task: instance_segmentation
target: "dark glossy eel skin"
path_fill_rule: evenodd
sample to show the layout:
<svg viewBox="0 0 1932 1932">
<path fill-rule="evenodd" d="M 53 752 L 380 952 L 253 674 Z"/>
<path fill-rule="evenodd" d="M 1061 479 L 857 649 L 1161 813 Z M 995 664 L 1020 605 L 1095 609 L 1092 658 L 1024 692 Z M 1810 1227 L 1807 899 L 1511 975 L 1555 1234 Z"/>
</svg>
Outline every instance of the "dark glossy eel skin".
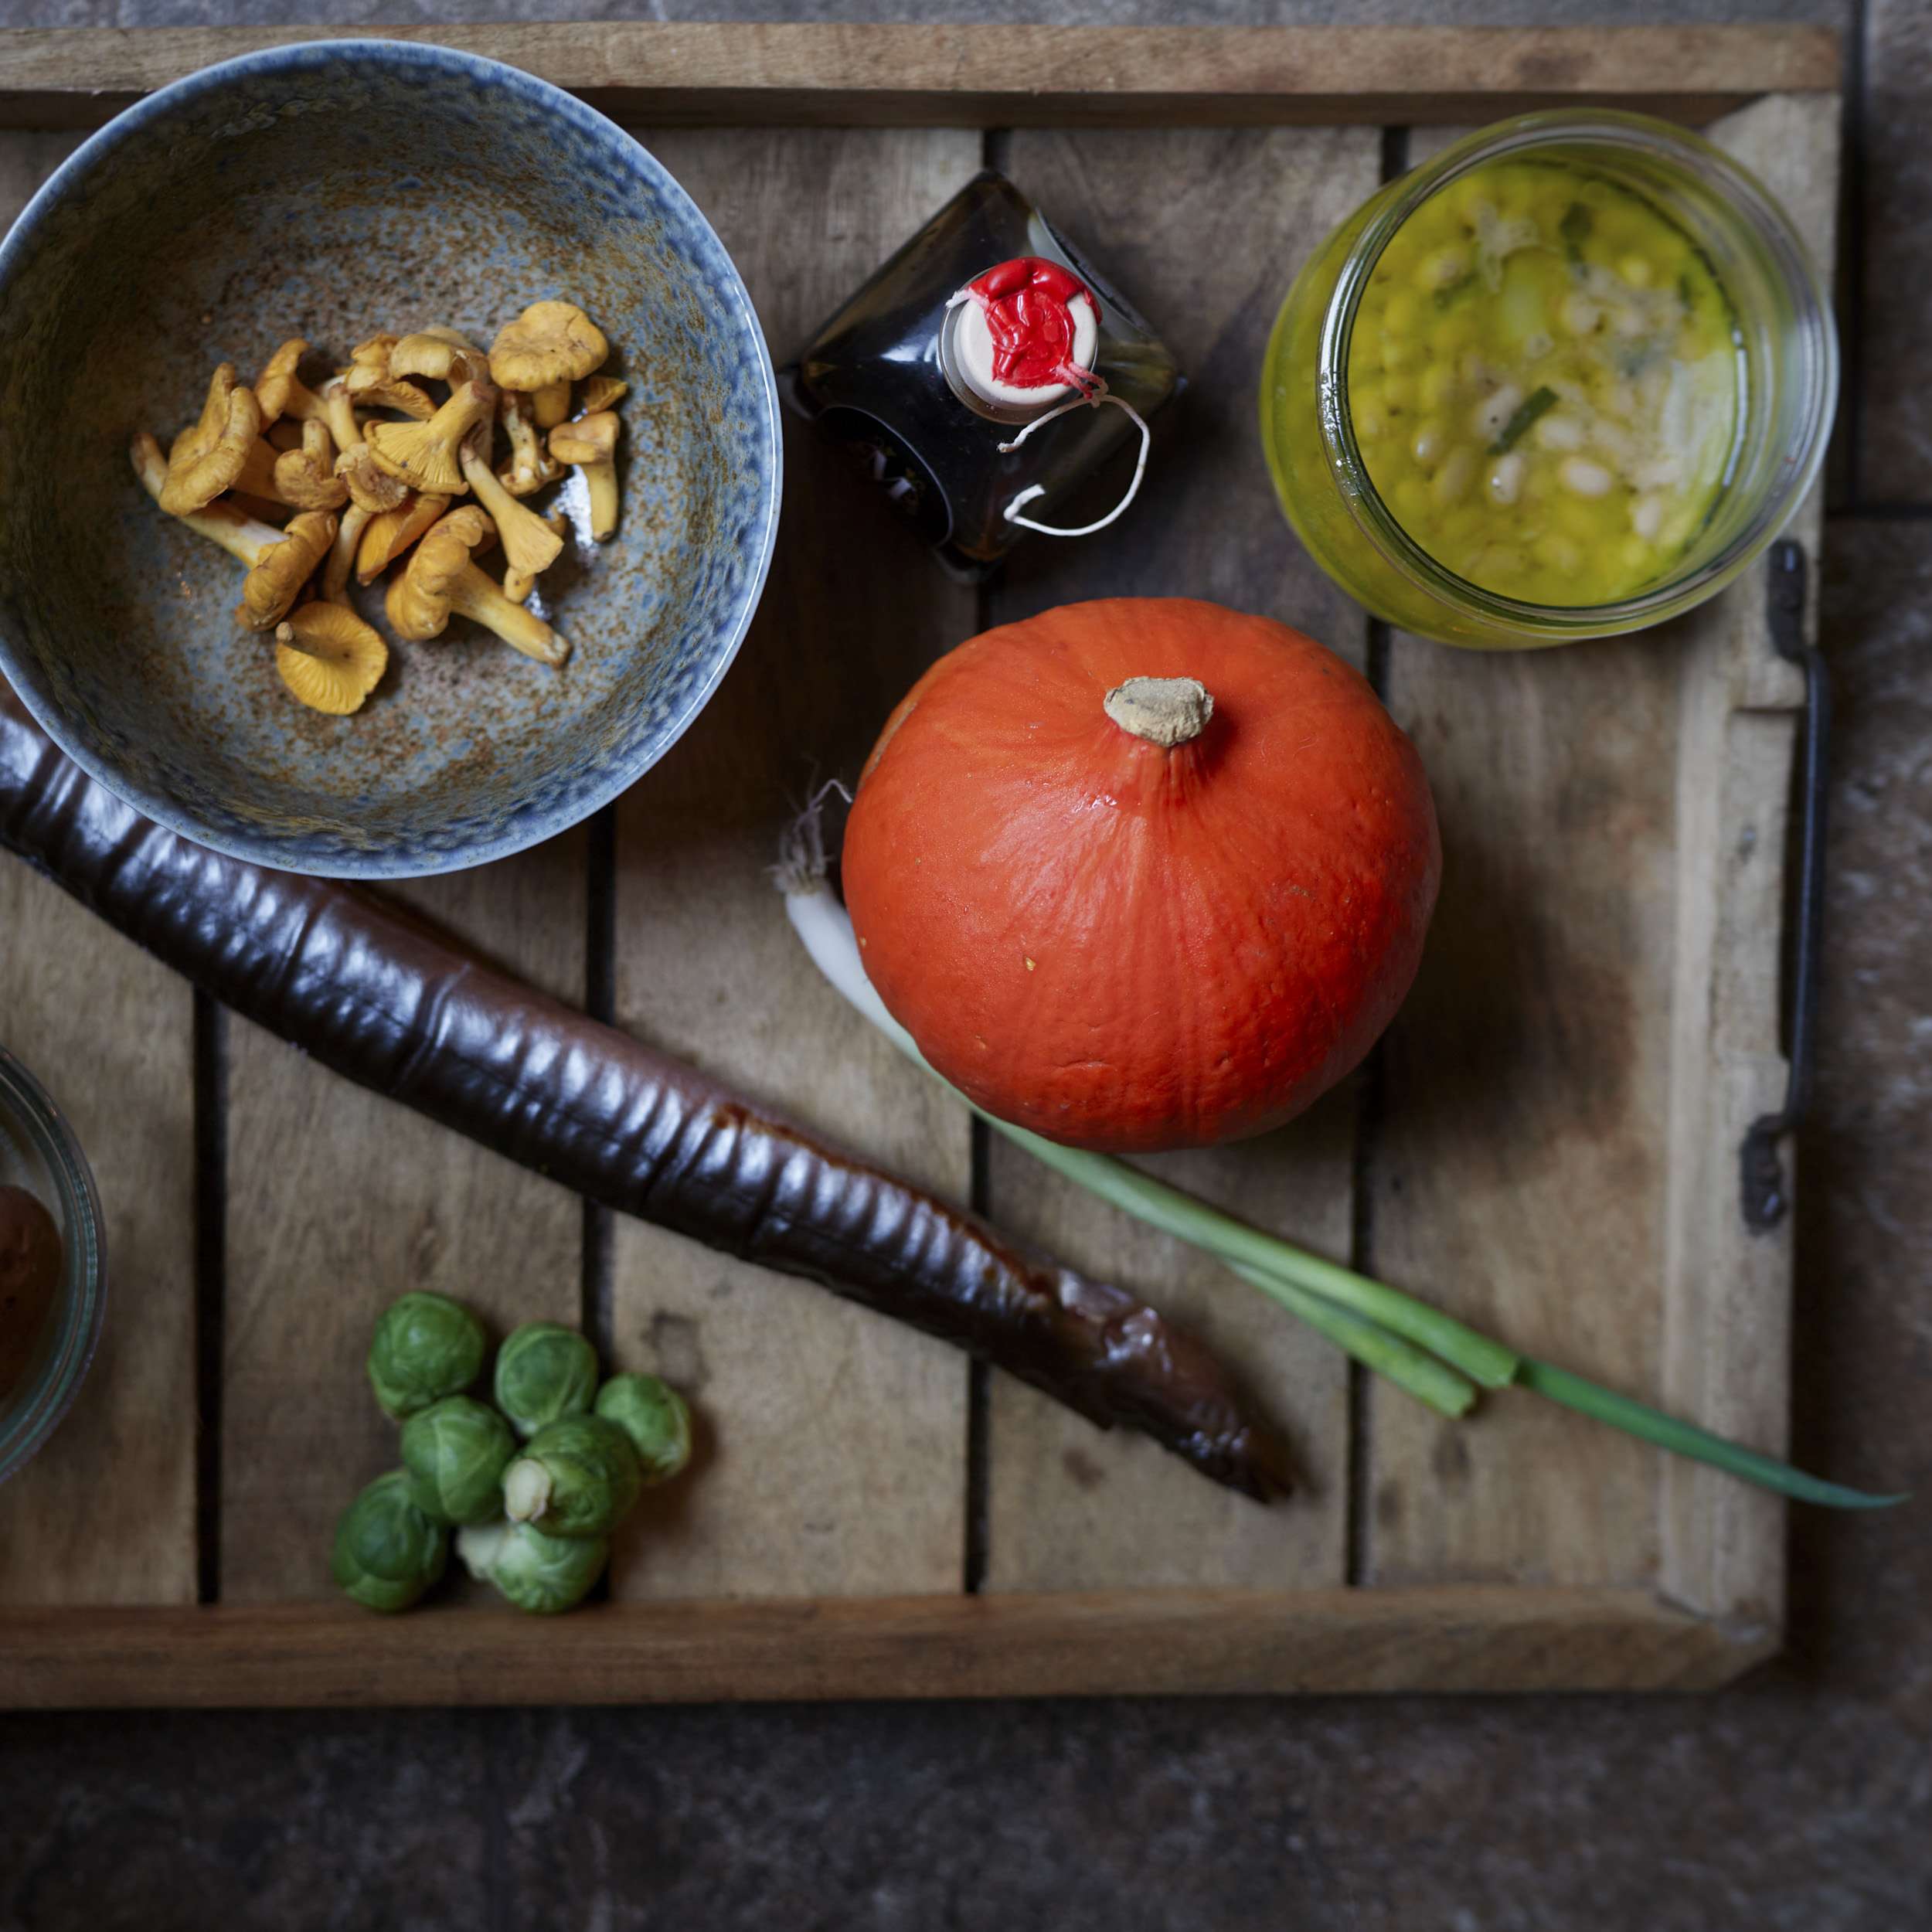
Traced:
<svg viewBox="0 0 1932 1932">
<path fill-rule="evenodd" d="M 0 842 L 171 968 L 332 1069 L 600 1202 L 738 1256 L 799 1276 L 961 1346 L 1033 1385 L 1100 1425 L 1138 1428 L 1221 1484 L 1264 1500 L 1288 1490 L 1287 1460 L 1281 1440 L 1246 1410 L 1232 1379 L 1205 1349 L 1124 1291 L 1022 1253 L 983 1223 L 781 1121 L 693 1070 L 483 964 L 372 893 L 268 869 L 206 850 L 147 821 L 61 755 L 0 685 Z"/>
</svg>

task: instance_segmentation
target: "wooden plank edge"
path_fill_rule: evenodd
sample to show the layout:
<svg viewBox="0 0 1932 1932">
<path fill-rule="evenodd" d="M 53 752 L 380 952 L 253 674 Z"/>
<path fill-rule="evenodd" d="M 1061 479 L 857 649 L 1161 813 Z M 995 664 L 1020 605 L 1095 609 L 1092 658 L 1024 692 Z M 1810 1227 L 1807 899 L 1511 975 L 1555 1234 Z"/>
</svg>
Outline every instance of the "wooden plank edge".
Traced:
<svg viewBox="0 0 1932 1932">
<path fill-rule="evenodd" d="M 1705 1621 L 1636 1590 L 1479 1587 L 1304 1592 L 1180 1591 L 594 1606 L 560 1623 L 495 1611 L 444 1608 L 385 1619 L 341 1604 L 128 1610 L 19 1609 L 0 1612 L 0 1706 L 15 1708 L 515 1705 L 1131 1695 L 1705 1689 L 1726 1682 L 1776 1648 L 1770 1632 Z"/>
<path fill-rule="evenodd" d="M 1700 124 L 1768 92 L 1835 91 L 1841 83 L 1838 39 L 1830 29 L 1785 26 L 1543 28 L 1386 27 L 1141 28 L 614 22 L 452 27 L 90 29 L 0 31 L 0 124 L 34 130 L 96 127 L 146 93 L 213 63 L 264 48 L 332 39 L 370 37 L 440 44 L 488 56 L 552 80 L 618 118 L 660 124 L 1077 125 L 1468 123 L 1491 121 L 1531 107 L 1587 103 L 1640 108 Z"/>
<path fill-rule="evenodd" d="M 1752 1121 L 1781 1107 L 1789 1071 L 1781 1035 L 1788 809 L 1805 692 L 1802 674 L 1777 652 L 1768 600 L 1772 573 L 1767 560 L 1692 619 L 1696 642 L 1684 655 L 1678 774 L 1679 840 L 1678 982 L 1675 992 L 1665 1328 L 1661 1362 L 1665 1405 L 1776 1454 L 1785 1453 L 1789 1428 L 1794 1213 L 1770 1230 L 1747 1228 L 1741 1212 L 1740 1150 Z M 1660 1475 L 1659 1583 L 1668 1598 L 1705 1616 L 1777 1625 L 1786 1614 L 1785 1504 L 1702 1465 L 1671 1458 Z M 1709 130 L 1710 138 L 1754 171 L 1784 201 L 1828 278 L 1835 263 L 1840 166 L 1840 118 L 1818 100 L 1772 95 Z M 1817 483 L 1787 531 L 1810 556 L 1804 638 L 1816 643 L 1823 491 Z M 1796 1151 L 1780 1150 L 1790 1199 Z"/>
<path fill-rule="evenodd" d="M 1665 1406 L 1775 1455 L 1787 1449 L 1794 1216 L 1768 1230 L 1747 1227 L 1742 1215 L 1740 1151 L 1751 1122 L 1782 1106 L 1789 1068 L 1779 1036 L 1787 809 L 1796 755 L 1802 685 L 1792 678 L 1779 688 L 1760 668 L 1771 655 L 1760 567 L 1701 618 L 1701 634 L 1685 655 L 1678 761 L 1678 949 L 1673 999 L 1662 1374 Z M 1701 1465 L 1672 1458 L 1660 1471 L 1659 1582 L 1670 1599 L 1705 1617 L 1781 1624 L 1785 1601 L 1785 1505 L 1777 1498 Z M 1787 1145 L 1779 1155 L 1791 1189 L 1794 1154 Z M 1738 702 L 1755 685 L 1758 702 Z"/>
</svg>

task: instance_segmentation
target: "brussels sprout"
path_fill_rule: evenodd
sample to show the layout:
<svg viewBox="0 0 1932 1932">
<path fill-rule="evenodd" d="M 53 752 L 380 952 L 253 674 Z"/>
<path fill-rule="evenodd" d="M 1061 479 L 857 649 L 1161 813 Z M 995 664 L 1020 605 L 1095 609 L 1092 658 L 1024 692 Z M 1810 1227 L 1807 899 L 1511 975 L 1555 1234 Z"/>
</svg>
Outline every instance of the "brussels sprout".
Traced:
<svg viewBox="0 0 1932 1932">
<path fill-rule="evenodd" d="M 608 1379 L 597 1392 L 594 1413 L 620 1426 L 628 1437 L 638 1458 L 647 1486 L 660 1484 L 676 1475 L 688 1463 L 691 1453 L 691 1420 L 688 1406 L 676 1390 L 655 1376 L 624 1372 Z"/>
<path fill-rule="evenodd" d="M 447 1397 L 412 1417 L 404 1423 L 400 1442 L 412 1498 L 418 1509 L 435 1522 L 453 1526 L 487 1522 L 501 1513 L 501 1476 L 515 1452 L 515 1439 L 508 1423 L 495 1410 L 468 1396 Z"/>
<path fill-rule="evenodd" d="M 376 1325 L 366 1363 L 369 1378 L 379 1405 L 394 1419 L 405 1419 L 446 1396 L 463 1392 L 477 1379 L 486 1350 L 486 1335 L 480 1320 L 460 1304 L 434 1292 L 415 1291 L 403 1295 L 383 1313 Z"/>
<path fill-rule="evenodd" d="M 566 1417 L 540 1430 L 503 1473 L 502 1488 L 505 1512 L 513 1522 L 529 1522 L 553 1536 L 593 1538 L 605 1536 L 634 1505 L 642 1487 L 642 1471 L 629 1439 L 617 1425 L 593 1414 Z"/>
<path fill-rule="evenodd" d="M 345 1509 L 338 1523 L 331 1562 L 334 1581 L 353 1600 L 373 1611 L 398 1612 L 414 1604 L 443 1574 L 448 1554 L 448 1532 L 414 1506 L 406 1472 L 396 1470 L 369 1484 Z"/>
<path fill-rule="evenodd" d="M 546 1614 L 566 1611 L 581 1600 L 604 1570 L 611 1551 L 608 1539 L 567 1539 L 547 1535 L 527 1523 L 502 1522 L 465 1527 L 457 1532 L 457 1552 L 473 1577 L 491 1583 L 512 1604 L 528 1612 Z"/>
<path fill-rule="evenodd" d="M 591 1407 L 598 1379 L 598 1365 L 594 1346 L 579 1332 L 554 1323 L 536 1322 L 519 1326 L 506 1338 L 496 1359 L 494 1382 L 495 1403 L 522 1437 L 528 1437 L 560 1418 L 588 1413 Z"/>
</svg>

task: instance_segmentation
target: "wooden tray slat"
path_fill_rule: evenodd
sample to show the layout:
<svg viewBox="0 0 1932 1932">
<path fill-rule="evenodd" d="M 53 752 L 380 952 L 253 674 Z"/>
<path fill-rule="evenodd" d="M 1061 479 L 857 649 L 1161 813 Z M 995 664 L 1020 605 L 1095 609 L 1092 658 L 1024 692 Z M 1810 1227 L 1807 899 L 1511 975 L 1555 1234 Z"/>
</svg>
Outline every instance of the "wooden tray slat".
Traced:
<svg viewBox="0 0 1932 1932">
<path fill-rule="evenodd" d="M 1128 540 L 1022 546 L 987 595 L 988 621 L 1012 621 L 1049 605 L 1089 597 L 1187 594 L 1267 613 L 1308 629 L 1360 667 L 1366 658 L 1367 621 L 1314 565 L 1281 521 L 1253 423 L 1253 381 L 1287 275 L 1329 230 L 1376 189 L 1383 141 L 1376 128 L 1189 129 L 1020 129 L 1010 136 L 1005 162 L 1101 273 L 1117 277 L 1189 373 L 1191 387 L 1157 426 L 1155 454 Z M 988 1207 L 999 1223 L 1088 1271 L 1142 1287 L 1243 1371 L 1291 1429 L 1302 1489 L 1287 1509 L 1259 1512 L 1238 1497 L 1205 1492 L 1192 1473 L 1150 1443 L 1122 1434 L 1099 1437 L 1075 1417 L 1009 1378 L 994 1377 L 988 1395 L 988 1589 L 1002 1590 L 1175 1586 L 1318 1587 L 1346 1580 L 1349 1505 L 1349 1376 L 1345 1359 L 1198 1252 L 1107 1209 L 995 1136 L 988 1150 Z M 1355 1093 L 1352 1085 L 1285 1131 L 1250 1144 L 1149 1162 L 1171 1178 L 1325 1252 L 1346 1255 L 1350 1243 Z M 1072 525 L 1105 513 L 1124 485 L 1126 459 L 1054 516 Z"/>
<path fill-rule="evenodd" d="M 63 1424 L 23 1476 L 0 1488 L 0 1603 L 194 1603 L 197 1589 L 196 1214 L 193 999 L 191 989 L 49 885 L 10 860 L 0 864 L 0 1039 L 43 1081 L 83 1142 L 102 1196 L 108 1272 L 106 1326 L 90 1376 Z"/>
<path fill-rule="evenodd" d="M 801 956 L 769 875 L 781 828 L 817 779 L 853 774 L 893 705 L 926 664 L 973 628 L 973 594 L 947 583 L 810 425 L 787 420 L 783 532 L 759 617 L 729 675 L 682 743 L 624 799 L 617 813 L 616 1000 L 620 1022 L 957 1199 L 971 1192 L 971 1132 L 966 1118 L 821 982 Z M 611 1337 L 620 1364 L 660 1369 L 696 1395 L 702 1452 L 692 1479 L 650 1502 L 618 1548 L 612 1588 L 619 1597 L 785 1596 L 958 1590 L 964 1566 L 968 1367 L 956 1350 L 824 1294 L 628 1219 L 616 1227 Z M 978 168 L 981 141 L 961 131 L 692 131 L 666 137 L 639 131 L 696 197 L 740 265 L 781 358 Z"/>
<path fill-rule="evenodd" d="M 1654 1399 L 1662 1307 L 1663 1203 L 1673 920 L 1675 667 L 1668 641 L 1651 635 L 1541 652 L 1464 655 L 1426 641 L 1398 637 L 1391 651 L 1389 706 L 1420 750 L 1437 800 L 1445 852 L 1442 894 L 1417 985 L 1388 1036 L 1382 1126 L 1370 1162 L 1375 1270 L 1522 1349 Z M 1477 1427 L 1447 1423 L 1389 1387 L 1369 1389 L 1369 1580 L 1644 1584 L 1655 1577 L 1656 1454 L 1550 1405 L 1509 1393 L 1486 1400 Z"/>
<path fill-rule="evenodd" d="M 330 1553 L 335 1519 L 359 1485 L 398 1464 L 396 1428 L 378 1410 L 362 1370 L 376 1317 L 406 1288 L 431 1288 L 472 1305 L 499 1335 L 522 1321 L 549 1319 L 577 1326 L 580 1313 L 582 1209 L 569 1191 L 347 1083 L 243 1019 L 229 1021 L 227 1217 L 218 1592 L 231 1604 L 331 1597 Z M 585 968 L 584 836 L 581 830 L 488 869 L 414 882 L 398 895 L 479 949 L 565 999 L 582 1000 Z"/>
<path fill-rule="evenodd" d="M 1754 1233 L 1742 1223 L 1737 1151 L 1752 1121 L 1782 1107 L 1788 1069 L 1781 1046 L 1780 990 L 1789 779 L 1804 691 L 1801 674 L 1771 648 L 1761 579 L 1743 583 L 1692 620 L 1698 644 L 1683 661 L 1679 763 L 1680 909 L 1673 1017 L 1673 1081 L 1668 1141 L 1672 1182 L 1662 1343 L 1665 1400 L 1709 1427 L 1782 1454 L 1788 1440 L 1792 1220 Z M 1713 1617 L 1773 1628 L 1781 1625 L 1785 1599 L 1784 1506 L 1775 1498 L 1672 1458 L 1663 1468 L 1660 1501 L 1661 1587 L 1668 1598 Z M 1818 264 L 1834 261 L 1839 171 L 1836 100 L 1775 97 L 1737 111 L 1709 131 L 1713 138 L 1760 176 L 1789 209 Z M 1789 532 L 1810 553 L 1814 610 L 1824 519 L 1821 481 Z"/>
<path fill-rule="evenodd" d="M 0 33 L 0 124 L 16 127 L 95 126 L 144 93 L 211 63 L 262 46 L 368 35 L 462 47 L 544 75 L 622 120 L 736 124 L 1032 125 L 1329 123 L 1391 124 L 1487 120 L 1530 107 L 1581 100 L 1618 103 L 1699 123 L 1766 93 L 1834 90 L 1840 72 L 1837 36 L 1825 29 L 1676 26 L 1519 29 L 1371 27 L 1103 29 L 1031 26 L 726 24 L 607 22 L 477 26 L 26 31 Z"/>
<path fill-rule="evenodd" d="M 35 1461 L 33 1478 L 0 1487 L 0 1600 L 9 1604 L 193 1603 L 197 1590 L 196 1219 L 193 996 L 186 985 L 92 919 L 55 888 L 9 860 L 0 863 L 0 1039 L 45 1082 L 80 1137 L 102 1187 L 109 1272 L 107 1325 L 89 1378 L 61 1430 Z M 0 233 L 76 142 L 71 134 L 0 135 Z"/>
</svg>

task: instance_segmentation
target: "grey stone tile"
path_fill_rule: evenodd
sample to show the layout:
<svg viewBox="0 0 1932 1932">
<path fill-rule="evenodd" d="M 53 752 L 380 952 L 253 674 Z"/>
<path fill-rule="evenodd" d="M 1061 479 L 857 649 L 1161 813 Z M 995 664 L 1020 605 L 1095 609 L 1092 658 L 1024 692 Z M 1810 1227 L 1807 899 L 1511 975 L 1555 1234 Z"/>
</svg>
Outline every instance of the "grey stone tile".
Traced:
<svg viewBox="0 0 1932 1932">
<path fill-rule="evenodd" d="M 307 1716 L 202 1715 L 54 1716 L 0 1720 L 0 1922 L 9 1932 L 64 1927 L 195 1932 L 212 1927 L 355 1927 L 358 1932 L 485 1924 L 492 1876 L 494 1752 L 484 1747 L 486 1733 L 506 1727 L 458 1714 L 380 1720 L 321 1713 Z"/>
<path fill-rule="evenodd" d="M 1932 253 L 1932 155 L 1925 141 L 1927 119 L 1932 116 L 1932 15 L 1920 0 L 1870 0 L 1865 56 L 1862 318 L 1861 452 L 1855 484 L 1862 502 L 1932 500 L 1932 394 L 1928 394 L 1924 357 L 1932 321 L 1932 286 L 1925 271 Z"/>
</svg>

